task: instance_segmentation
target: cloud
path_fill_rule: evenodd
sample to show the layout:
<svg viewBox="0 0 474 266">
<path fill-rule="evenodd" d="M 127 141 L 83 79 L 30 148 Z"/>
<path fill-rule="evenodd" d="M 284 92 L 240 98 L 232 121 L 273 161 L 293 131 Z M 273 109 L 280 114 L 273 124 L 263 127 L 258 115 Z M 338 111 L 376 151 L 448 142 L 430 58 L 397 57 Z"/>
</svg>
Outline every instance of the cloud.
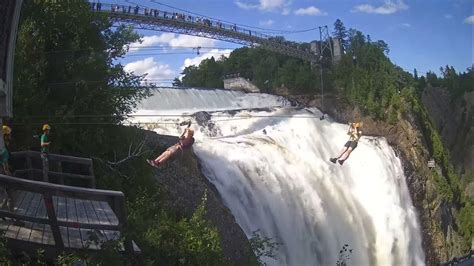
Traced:
<svg viewBox="0 0 474 266">
<path fill-rule="evenodd" d="M 408 9 L 408 7 L 404 2 L 403 4 L 403 0 L 396 0 L 396 3 L 391 0 L 386 0 L 384 4 L 382 6 L 376 7 L 373 6 L 369 4 L 364 4 L 355 6 L 355 7 L 350 11 L 354 13 L 359 12 L 363 13 L 386 14 L 391 14 Z"/>
<path fill-rule="evenodd" d="M 239 1 L 237 1 L 235 2 L 238 7 L 242 9 L 255 9 L 259 8 L 259 5 L 251 4 L 244 3 Z"/>
<path fill-rule="evenodd" d="M 248 10 L 249 9 L 257 9 L 259 10 L 268 12 L 269 11 L 279 11 L 281 10 L 283 15 L 288 14 L 289 14 L 288 6 L 290 5 L 291 0 L 259 0 L 258 4 L 254 3 L 250 3 L 242 2 L 238 0 L 234 2 L 239 8 Z"/>
<path fill-rule="evenodd" d="M 216 59 L 219 59 L 223 54 L 225 57 L 229 57 L 229 56 L 232 51 L 232 49 L 222 49 L 224 50 L 217 49 L 213 49 L 201 55 L 193 58 L 186 58 L 181 69 L 183 69 L 186 67 L 193 65 L 199 65 L 204 59 L 208 59 L 212 57 Z"/>
<path fill-rule="evenodd" d="M 197 46 L 206 47 L 214 47 L 216 40 L 201 37 L 185 35 L 181 35 L 172 33 L 163 33 L 159 35 L 144 36 L 142 39 L 142 43 L 136 42 L 131 44 L 130 51 L 136 51 L 146 47 L 159 45 L 164 46 L 170 46 L 171 48 L 186 47 L 199 47 Z"/>
<path fill-rule="evenodd" d="M 323 15 L 327 15 L 327 13 L 326 12 L 322 12 L 319 8 L 312 6 L 305 8 L 301 8 L 294 11 L 294 14 L 301 16 L 304 15 L 316 16 Z"/>
<path fill-rule="evenodd" d="M 274 21 L 270 19 L 265 21 L 260 21 L 259 24 L 260 26 L 264 26 L 269 27 L 273 25 L 274 23 Z"/>
<path fill-rule="evenodd" d="M 447 19 L 449 19 L 453 18 L 453 15 L 449 14 L 446 14 L 443 16 Z"/>
<path fill-rule="evenodd" d="M 464 19 L 464 23 L 468 24 L 472 24 L 470 25 L 474 24 L 474 15 L 470 15 L 472 16 L 467 17 Z"/>
<path fill-rule="evenodd" d="M 153 57 L 149 57 L 142 60 L 135 61 L 129 63 L 124 66 L 124 70 L 128 72 L 132 72 L 137 75 L 147 74 L 145 79 L 150 82 L 155 83 L 159 85 L 167 84 L 171 83 L 167 80 L 175 78 L 176 76 L 176 72 L 172 70 L 168 64 L 161 64 L 155 61 Z"/>
<path fill-rule="evenodd" d="M 410 28 L 411 26 L 411 24 L 407 23 L 401 23 L 400 25 L 401 27 Z"/>
</svg>

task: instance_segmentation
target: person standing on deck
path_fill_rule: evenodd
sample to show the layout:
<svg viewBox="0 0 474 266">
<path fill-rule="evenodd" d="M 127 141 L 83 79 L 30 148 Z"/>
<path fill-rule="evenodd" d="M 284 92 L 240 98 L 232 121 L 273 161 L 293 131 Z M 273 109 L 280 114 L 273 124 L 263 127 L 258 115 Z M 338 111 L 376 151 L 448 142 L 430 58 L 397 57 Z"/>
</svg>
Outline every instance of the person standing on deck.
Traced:
<svg viewBox="0 0 474 266">
<path fill-rule="evenodd" d="M 3 174 L 10 176 L 12 176 L 9 165 L 9 161 L 10 155 L 9 147 L 11 139 L 11 135 L 12 131 L 10 127 L 4 124 L 2 128 L 3 133 L 4 143 L 4 148 L 0 150 L 0 158 L 1 158 Z M 12 200 L 11 195 L 11 190 L 7 189 L 4 187 L 0 187 L 0 209 L 4 209 L 6 205 L 10 212 L 13 212 Z"/>
<path fill-rule="evenodd" d="M 9 146 L 11 139 L 11 133 L 12 131 L 10 127 L 4 124 L 2 128 L 3 132 L 4 144 L 4 148 L 0 150 L 0 155 L 2 163 L 3 169 L 3 173 L 10 176 L 12 175 L 10 170 L 9 163 L 10 155 Z"/>
<path fill-rule="evenodd" d="M 44 124 L 42 128 L 43 132 L 40 139 L 41 143 L 41 156 L 43 163 L 43 177 L 44 181 L 48 180 L 49 163 L 48 161 L 49 147 L 51 143 L 49 139 L 49 133 L 51 128 L 48 124 Z"/>
</svg>

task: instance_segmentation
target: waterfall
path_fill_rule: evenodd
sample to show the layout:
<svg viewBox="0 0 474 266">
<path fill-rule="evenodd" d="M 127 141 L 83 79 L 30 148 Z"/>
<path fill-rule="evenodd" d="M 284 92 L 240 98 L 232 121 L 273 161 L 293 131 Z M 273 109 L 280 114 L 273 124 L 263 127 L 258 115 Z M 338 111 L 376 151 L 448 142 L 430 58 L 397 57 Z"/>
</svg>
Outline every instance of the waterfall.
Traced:
<svg viewBox="0 0 474 266">
<path fill-rule="evenodd" d="M 282 243 L 274 259 L 266 258 L 267 265 L 336 265 L 342 247 L 348 244 L 347 265 L 424 265 L 424 255 L 421 245 L 420 228 L 415 210 L 411 201 L 400 160 L 384 138 L 362 137 L 357 147 L 343 166 L 329 162 L 329 157 L 337 155 L 347 139 L 347 125 L 339 124 L 328 119 L 320 120 L 321 112 L 312 108 L 301 109 L 287 108 L 282 105 L 265 110 L 213 111 L 204 116 L 195 116 L 193 126 L 196 132 L 194 150 L 202 166 L 203 173 L 218 190 L 225 204 L 232 212 L 237 222 L 249 238 L 254 230 L 260 230 L 261 234 Z M 229 92 L 205 95 L 201 92 L 190 92 L 195 96 L 186 106 L 201 109 L 221 109 L 222 105 L 204 106 L 202 98 L 209 96 L 213 103 L 229 101 Z M 153 127 L 158 133 L 178 135 L 180 130 L 179 126 L 166 123 L 178 120 L 166 117 L 156 118 L 147 117 L 147 122 L 165 123 L 160 126 Z M 238 95 L 244 103 L 247 96 L 262 106 L 272 106 L 275 102 L 274 96 L 257 94 L 251 95 Z M 134 121 L 146 119 L 137 117 Z M 235 107 L 234 103 L 227 106 Z"/>
<path fill-rule="evenodd" d="M 282 97 L 272 95 L 255 93 L 246 94 L 246 93 L 239 91 L 219 89 L 193 89 L 157 88 L 153 90 L 153 95 L 139 104 L 139 110 L 187 110 L 191 112 L 201 111 L 224 110 L 280 106 L 289 105 L 288 101 Z"/>
</svg>

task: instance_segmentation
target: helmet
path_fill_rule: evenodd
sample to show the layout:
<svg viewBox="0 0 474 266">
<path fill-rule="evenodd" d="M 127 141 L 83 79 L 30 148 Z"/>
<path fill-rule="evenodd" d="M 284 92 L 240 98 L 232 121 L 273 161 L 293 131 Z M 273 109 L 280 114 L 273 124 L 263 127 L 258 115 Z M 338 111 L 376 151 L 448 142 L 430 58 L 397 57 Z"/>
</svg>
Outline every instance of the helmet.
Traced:
<svg viewBox="0 0 474 266">
<path fill-rule="evenodd" d="M 44 124 L 42 127 L 43 131 L 48 130 L 52 129 L 51 128 L 48 124 Z"/>
<path fill-rule="evenodd" d="M 11 134 L 12 130 L 9 126 L 5 125 L 4 124 L 2 128 L 3 132 L 4 135 Z"/>
<path fill-rule="evenodd" d="M 358 128 L 362 127 L 363 123 L 362 122 L 358 122 L 354 124 L 354 127 Z"/>
</svg>

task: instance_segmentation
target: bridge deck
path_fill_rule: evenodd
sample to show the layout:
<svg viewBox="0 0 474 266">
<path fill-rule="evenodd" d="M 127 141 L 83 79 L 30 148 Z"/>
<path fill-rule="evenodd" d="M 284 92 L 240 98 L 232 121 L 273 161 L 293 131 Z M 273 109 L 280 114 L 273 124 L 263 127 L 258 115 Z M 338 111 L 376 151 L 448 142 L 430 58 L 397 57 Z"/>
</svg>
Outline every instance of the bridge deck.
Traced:
<svg viewBox="0 0 474 266">
<path fill-rule="evenodd" d="M 75 223 L 88 224 L 119 225 L 119 220 L 107 202 L 100 201 L 76 199 L 68 197 L 53 196 L 53 204 L 58 221 L 63 221 Z M 20 224 L 16 223 L 11 219 L 0 220 L 0 231 L 4 231 L 7 238 L 47 245 L 55 245 L 54 240 L 50 226 L 42 223 L 24 222 Z M 97 238 L 97 242 L 104 242 L 110 240 L 118 240 L 120 237 L 120 232 L 111 230 L 84 229 L 80 228 L 60 226 L 61 237 L 66 248 L 79 248 L 99 249 L 92 239 Z M 47 219 L 47 214 L 42 194 L 23 191 L 17 191 L 12 193 L 14 213 L 31 217 Z"/>
</svg>

